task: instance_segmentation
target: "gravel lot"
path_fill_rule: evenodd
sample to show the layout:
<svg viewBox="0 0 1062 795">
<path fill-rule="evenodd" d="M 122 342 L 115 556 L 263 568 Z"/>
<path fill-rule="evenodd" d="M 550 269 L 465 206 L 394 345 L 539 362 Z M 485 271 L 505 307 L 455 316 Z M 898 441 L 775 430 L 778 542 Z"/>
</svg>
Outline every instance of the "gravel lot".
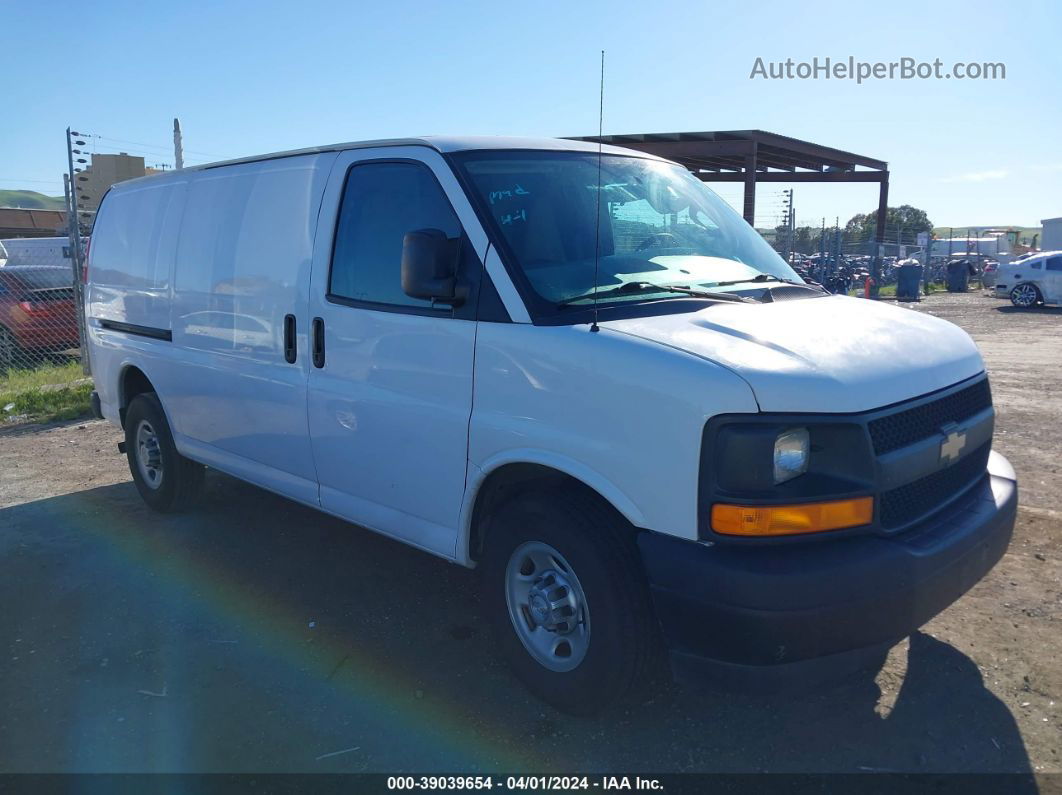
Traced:
<svg viewBox="0 0 1062 795">
<path fill-rule="evenodd" d="M 115 446 L 120 433 L 102 421 L 0 430 L 0 772 L 133 771 L 452 772 L 931 771 L 1062 772 L 1062 665 L 1059 644 L 1062 609 L 1062 482 L 1057 455 L 1062 447 L 1062 310 L 1015 312 L 1001 302 L 971 294 L 932 297 L 908 311 L 927 311 L 957 322 L 975 336 L 989 365 L 998 412 L 998 445 L 1020 472 L 1023 506 L 1011 551 L 983 583 L 892 653 L 884 669 L 821 692 L 762 697 L 666 687 L 590 721 L 560 715 L 528 696 L 492 652 L 476 603 L 474 574 L 213 472 L 205 506 L 183 517 L 159 517 L 142 505 Z"/>
<path fill-rule="evenodd" d="M 1062 307 L 1043 307 L 1033 310 L 1017 310 L 1007 300 L 995 299 L 981 293 L 959 294 L 942 293 L 930 296 L 919 303 L 898 305 L 930 313 L 959 325 L 969 333 L 981 349 L 989 373 L 997 413 L 995 447 L 1008 457 L 1020 475 L 1021 503 L 1025 507 L 1058 510 L 1062 509 L 1062 374 Z"/>
</svg>

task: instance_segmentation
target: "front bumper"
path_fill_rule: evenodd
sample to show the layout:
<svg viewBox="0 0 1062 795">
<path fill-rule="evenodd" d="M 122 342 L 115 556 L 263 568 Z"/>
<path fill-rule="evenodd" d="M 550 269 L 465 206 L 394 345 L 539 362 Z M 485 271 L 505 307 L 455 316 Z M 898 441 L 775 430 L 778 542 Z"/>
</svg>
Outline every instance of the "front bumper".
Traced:
<svg viewBox="0 0 1062 795">
<path fill-rule="evenodd" d="M 1004 457 L 993 451 L 988 461 L 988 473 L 963 497 L 923 523 L 894 536 L 854 536 L 812 543 L 754 546 L 704 545 L 646 531 L 638 538 L 659 622 L 670 650 L 675 675 L 706 674 L 722 685 L 813 683 L 874 662 L 890 647 L 954 602 L 984 576 L 1004 554 L 1012 534 L 1017 509 L 1017 485 L 1013 469 Z"/>
</svg>

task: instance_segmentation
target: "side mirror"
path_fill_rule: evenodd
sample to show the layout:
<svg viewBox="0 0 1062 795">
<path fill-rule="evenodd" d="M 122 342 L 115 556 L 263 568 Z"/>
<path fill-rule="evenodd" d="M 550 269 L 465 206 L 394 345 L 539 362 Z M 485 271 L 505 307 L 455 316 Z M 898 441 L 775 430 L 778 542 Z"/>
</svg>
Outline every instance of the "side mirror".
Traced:
<svg viewBox="0 0 1062 795">
<path fill-rule="evenodd" d="M 403 291 L 410 297 L 454 305 L 460 304 L 464 298 L 458 286 L 456 275 L 460 239 L 451 240 L 439 229 L 430 228 L 411 231 L 404 236 L 401 265 L 401 280 Z"/>
</svg>

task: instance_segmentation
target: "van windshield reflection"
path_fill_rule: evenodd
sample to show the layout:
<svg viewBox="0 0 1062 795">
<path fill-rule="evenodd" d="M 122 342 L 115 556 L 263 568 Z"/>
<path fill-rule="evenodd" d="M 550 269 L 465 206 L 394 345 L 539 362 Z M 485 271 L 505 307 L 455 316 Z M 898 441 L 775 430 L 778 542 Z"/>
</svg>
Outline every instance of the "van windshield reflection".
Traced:
<svg viewBox="0 0 1062 795">
<path fill-rule="evenodd" d="M 742 217 L 687 170 L 677 165 L 645 158 L 578 152 L 526 151 L 474 151 L 456 158 L 489 214 L 494 229 L 536 293 L 552 305 L 578 307 L 584 299 L 612 302 L 688 297 L 689 293 L 664 288 L 678 285 L 691 290 L 707 290 L 775 279 L 800 284 L 802 280 Z"/>
</svg>

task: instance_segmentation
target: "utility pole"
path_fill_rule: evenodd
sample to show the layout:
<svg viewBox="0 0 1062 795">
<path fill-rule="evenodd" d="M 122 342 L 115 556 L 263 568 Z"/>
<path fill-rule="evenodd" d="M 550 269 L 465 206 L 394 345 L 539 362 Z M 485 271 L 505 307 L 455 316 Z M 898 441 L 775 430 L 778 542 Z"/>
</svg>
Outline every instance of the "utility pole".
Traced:
<svg viewBox="0 0 1062 795">
<path fill-rule="evenodd" d="M 175 167 L 178 171 L 183 168 L 183 147 L 182 136 L 179 119 L 174 117 L 173 126 L 174 154 L 175 154 Z"/>
<path fill-rule="evenodd" d="M 929 293 L 929 286 L 931 279 L 930 270 L 933 234 L 932 229 L 917 234 L 917 244 L 923 244 L 922 259 L 922 284 L 919 291 L 927 296 Z"/>
<path fill-rule="evenodd" d="M 823 282 L 824 275 L 826 264 L 826 249 L 825 224 L 826 220 L 823 216 L 820 237 L 820 256 L 817 270 L 819 271 L 817 280 L 821 283 Z"/>
<path fill-rule="evenodd" d="M 788 247 L 790 251 L 790 257 L 795 251 L 795 231 L 796 227 L 795 216 L 795 206 L 793 190 L 790 188 L 789 217 L 790 223 L 788 232 L 789 238 L 789 243 Z"/>
<path fill-rule="evenodd" d="M 75 217 L 71 211 L 71 179 L 69 174 L 64 173 L 63 176 L 65 205 L 67 209 L 67 214 L 68 236 L 72 239 L 73 233 L 70 227 L 72 222 Z"/>
<path fill-rule="evenodd" d="M 785 229 L 785 241 L 783 247 L 783 257 L 788 265 L 789 264 L 792 250 L 794 225 L 793 204 L 793 188 L 782 192 L 784 197 L 783 202 L 784 212 L 782 225 Z"/>
<path fill-rule="evenodd" d="M 66 131 L 66 139 L 69 173 L 64 181 L 68 198 L 68 218 L 70 250 L 73 267 L 73 285 L 76 298 L 76 309 L 79 334 L 79 345 L 83 372 L 87 375 L 91 375 L 84 310 L 83 269 L 83 253 L 78 215 L 73 149 L 74 137 L 78 135 L 68 127 Z"/>
<path fill-rule="evenodd" d="M 834 240 L 834 254 L 833 263 L 831 267 L 831 275 L 835 275 L 839 273 L 841 269 L 841 252 L 842 248 L 841 229 L 839 225 L 839 217 L 835 217 Z"/>
</svg>

